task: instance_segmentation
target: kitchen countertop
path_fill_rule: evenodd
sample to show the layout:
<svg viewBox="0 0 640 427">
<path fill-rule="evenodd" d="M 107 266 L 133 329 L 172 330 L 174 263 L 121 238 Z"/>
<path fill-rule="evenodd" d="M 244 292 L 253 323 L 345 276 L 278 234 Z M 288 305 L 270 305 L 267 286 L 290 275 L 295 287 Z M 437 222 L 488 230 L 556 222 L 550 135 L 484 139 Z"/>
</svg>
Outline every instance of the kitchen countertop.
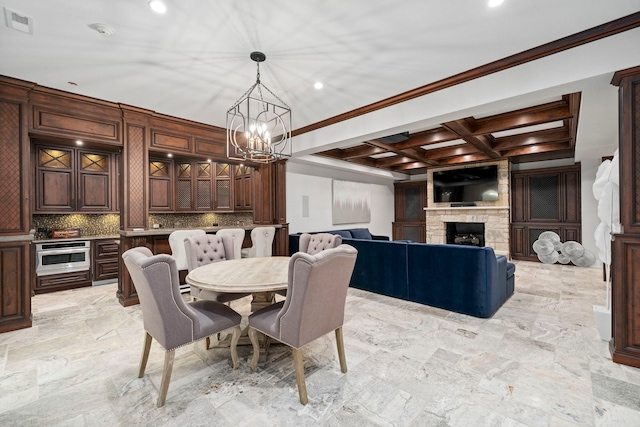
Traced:
<svg viewBox="0 0 640 427">
<path fill-rule="evenodd" d="M 268 226 L 272 226 L 276 228 L 282 228 L 281 224 L 264 225 L 256 224 L 251 224 L 249 225 L 242 225 L 234 226 L 230 225 L 226 226 L 204 227 L 195 227 L 173 228 L 143 229 L 145 230 L 120 230 L 120 235 L 127 237 L 158 235 L 168 235 L 177 230 L 197 229 L 201 229 L 207 232 L 216 232 L 221 229 L 240 228 L 248 231 L 258 227 Z"/>
<path fill-rule="evenodd" d="M 111 239 L 119 241 L 121 235 L 93 235 L 89 236 L 85 236 L 69 238 L 51 239 L 41 239 L 33 240 L 32 243 L 45 243 L 60 242 L 77 241 L 94 240 Z"/>
<path fill-rule="evenodd" d="M 121 236 L 127 237 L 144 236 L 159 236 L 168 235 L 177 230 L 196 229 L 203 229 L 205 232 L 214 233 L 221 229 L 236 228 L 240 228 L 249 231 L 257 227 L 266 226 L 272 226 L 276 228 L 282 228 L 282 225 L 278 224 L 269 225 L 251 224 L 250 225 L 236 226 L 197 227 L 171 228 L 146 229 L 142 230 L 120 230 L 118 235 L 91 235 L 78 237 L 58 239 L 36 239 L 32 240 L 32 243 L 46 243 L 66 241 L 80 241 L 89 240 L 110 239 L 119 240 Z"/>
</svg>

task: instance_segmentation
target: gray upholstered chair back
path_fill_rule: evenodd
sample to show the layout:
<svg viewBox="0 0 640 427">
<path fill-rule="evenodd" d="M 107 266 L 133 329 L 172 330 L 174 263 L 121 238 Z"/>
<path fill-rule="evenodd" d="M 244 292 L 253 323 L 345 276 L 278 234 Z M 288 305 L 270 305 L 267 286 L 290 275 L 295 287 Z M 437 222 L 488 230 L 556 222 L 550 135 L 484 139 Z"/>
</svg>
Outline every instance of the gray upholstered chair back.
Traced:
<svg viewBox="0 0 640 427">
<path fill-rule="evenodd" d="M 295 348 L 299 348 L 308 343 L 342 326 L 344 322 L 344 310 L 348 288 L 357 257 L 357 250 L 349 245 L 342 245 L 336 248 L 326 250 L 314 255 L 299 252 L 293 255 L 289 264 L 289 284 L 287 296 L 283 306 L 276 318 L 275 328 L 281 332 L 278 339 Z"/>
<path fill-rule="evenodd" d="M 252 247 L 245 251 L 248 257 L 268 257 L 272 256 L 272 247 L 275 234 L 275 227 L 256 227 L 251 232 Z"/>
<path fill-rule="evenodd" d="M 241 228 L 230 228 L 228 229 L 222 229 L 217 231 L 216 235 L 223 235 L 227 234 L 231 236 L 233 241 L 234 255 L 234 259 L 241 259 L 241 252 L 243 243 L 245 236 L 245 230 Z"/>
<path fill-rule="evenodd" d="M 234 259 L 233 238 L 229 235 L 214 235 L 206 234 L 202 236 L 188 237 L 184 239 L 184 243 L 187 256 L 187 264 L 189 272 L 200 266 L 221 261 Z"/>
<path fill-rule="evenodd" d="M 193 330 L 198 328 L 199 318 L 183 300 L 180 294 L 178 272 L 175 261 L 172 256 L 165 254 L 153 255 L 147 247 L 136 247 L 125 252 L 122 256 L 136 289 L 140 302 L 145 330 L 166 349 L 170 350 L 193 341 Z"/>
<path fill-rule="evenodd" d="M 192 230 L 177 230 L 172 232 L 169 236 L 169 243 L 173 258 L 175 259 L 178 270 L 185 270 L 188 268 L 187 263 L 187 258 L 184 243 L 184 238 L 201 235 L 205 235 L 205 231 L 200 229 L 194 229 Z"/>
<path fill-rule="evenodd" d="M 314 255 L 324 250 L 334 248 L 340 246 L 342 243 L 342 236 L 326 233 L 308 234 L 304 233 L 300 235 L 299 242 L 299 251 Z"/>
</svg>

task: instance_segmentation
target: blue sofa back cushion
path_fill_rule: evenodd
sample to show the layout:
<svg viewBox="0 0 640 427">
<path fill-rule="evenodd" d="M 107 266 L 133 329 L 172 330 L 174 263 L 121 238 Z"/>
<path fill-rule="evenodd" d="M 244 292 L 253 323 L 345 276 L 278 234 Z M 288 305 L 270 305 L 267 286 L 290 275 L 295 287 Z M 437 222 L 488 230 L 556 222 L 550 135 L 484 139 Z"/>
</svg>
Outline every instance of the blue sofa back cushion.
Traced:
<svg viewBox="0 0 640 427">
<path fill-rule="evenodd" d="M 343 243 L 352 246 L 359 251 L 350 283 L 351 287 L 365 290 L 397 298 L 408 299 L 409 295 L 406 264 L 407 260 L 407 243 L 386 242 L 382 244 L 378 241 L 363 239 L 343 239 Z"/>
<path fill-rule="evenodd" d="M 350 229 L 349 232 L 351 233 L 351 237 L 355 239 L 366 239 L 371 240 L 372 236 L 368 228 L 353 228 L 355 229 Z M 345 237 L 347 236 L 342 236 Z"/>
<path fill-rule="evenodd" d="M 353 237 L 350 230 L 331 230 L 326 232 L 328 233 L 341 236 L 344 238 L 351 238 Z"/>
<path fill-rule="evenodd" d="M 484 318 L 492 316 L 506 298 L 506 289 L 494 289 L 496 283 L 504 283 L 506 275 L 506 257 L 500 260 L 504 272 L 501 280 L 498 279 L 498 262 L 492 249 L 469 246 L 429 244 L 408 244 L 408 281 L 413 284 L 409 289 L 409 299 L 415 301 L 457 312 Z"/>
</svg>

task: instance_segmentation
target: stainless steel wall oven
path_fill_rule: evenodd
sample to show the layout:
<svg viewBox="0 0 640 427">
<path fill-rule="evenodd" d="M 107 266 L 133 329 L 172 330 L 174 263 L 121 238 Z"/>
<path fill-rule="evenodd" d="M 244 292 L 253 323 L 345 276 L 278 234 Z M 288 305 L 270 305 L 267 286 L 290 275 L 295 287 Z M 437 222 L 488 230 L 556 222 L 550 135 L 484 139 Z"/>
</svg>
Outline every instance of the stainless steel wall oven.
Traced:
<svg viewBox="0 0 640 427">
<path fill-rule="evenodd" d="M 42 276 L 81 271 L 89 270 L 91 265 L 90 250 L 90 241 L 68 241 L 66 242 L 60 242 L 40 243 L 36 244 L 36 276 Z"/>
</svg>

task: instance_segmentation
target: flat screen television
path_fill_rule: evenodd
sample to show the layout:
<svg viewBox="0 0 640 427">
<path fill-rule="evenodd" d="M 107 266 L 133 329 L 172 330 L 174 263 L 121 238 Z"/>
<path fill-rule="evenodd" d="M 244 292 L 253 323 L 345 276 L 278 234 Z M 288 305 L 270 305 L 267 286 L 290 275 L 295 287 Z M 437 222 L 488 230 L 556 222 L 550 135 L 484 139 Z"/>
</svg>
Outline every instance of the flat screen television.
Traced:
<svg viewBox="0 0 640 427">
<path fill-rule="evenodd" d="M 468 203 L 482 201 L 493 201 L 498 200 L 498 182 L 497 165 L 489 165 L 469 168 L 465 168 L 433 172 L 434 202 L 443 202 Z"/>
</svg>

